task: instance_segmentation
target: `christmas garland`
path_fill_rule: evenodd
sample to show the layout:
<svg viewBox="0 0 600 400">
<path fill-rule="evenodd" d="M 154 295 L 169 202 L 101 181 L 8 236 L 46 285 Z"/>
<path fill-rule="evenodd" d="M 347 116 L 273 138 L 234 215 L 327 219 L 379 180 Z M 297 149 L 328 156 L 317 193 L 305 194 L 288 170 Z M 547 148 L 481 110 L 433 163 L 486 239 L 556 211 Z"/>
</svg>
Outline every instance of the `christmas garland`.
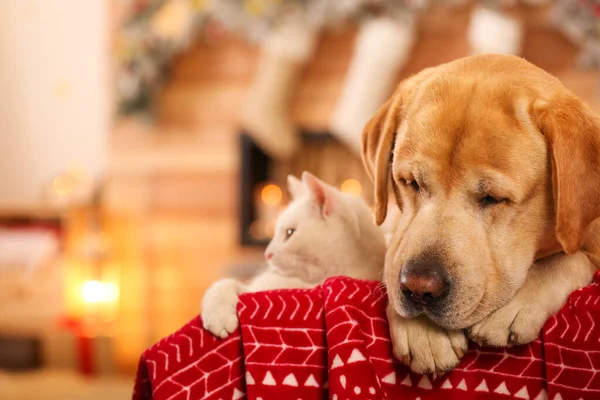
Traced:
<svg viewBox="0 0 600 400">
<path fill-rule="evenodd" d="M 174 57 L 185 49 L 200 33 L 202 27 L 204 37 L 210 36 L 210 26 L 216 27 L 215 32 L 225 30 L 241 36 L 250 41 L 258 42 L 279 26 L 293 21 L 313 32 L 351 20 L 361 20 L 381 16 L 401 18 L 429 4 L 461 5 L 462 0 L 121 0 L 130 11 L 130 15 L 118 32 L 115 55 L 118 65 L 116 80 L 119 114 L 126 115 L 140 112 L 151 114 L 154 96 L 168 73 L 168 67 Z M 556 26 L 584 48 L 578 61 L 583 67 L 600 68 L 600 0 L 556 0 L 553 19 Z M 485 5 L 494 8 L 501 7 L 512 0 L 479 0 Z"/>
<path fill-rule="evenodd" d="M 118 107 L 118 113 L 124 115 L 150 111 L 155 93 L 166 76 L 167 68 L 173 57 L 186 48 L 196 36 L 206 17 L 206 3 L 201 0 L 128 0 L 127 4 L 130 16 L 118 32 L 115 49 L 115 55 L 118 65 L 116 80 Z"/>
<path fill-rule="evenodd" d="M 384 15 L 397 16 L 422 5 L 424 0 L 278 0 L 219 0 L 212 3 L 212 11 L 217 18 L 222 21 L 227 29 L 238 33 L 251 40 L 258 41 L 279 25 L 292 21 L 300 23 L 308 29 L 319 30 L 352 19 L 359 19 L 374 15 Z"/>
<path fill-rule="evenodd" d="M 248 40 L 258 42 L 278 26 L 293 20 L 315 31 L 353 18 L 360 19 L 375 15 L 400 16 L 411 10 L 424 4 L 423 0 L 221 0 L 123 0 L 130 11 L 130 16 L 120 29 L 116 44 L 116 57 L 118 64 L 117 79 L 118 113 L 122 115 L 141 113 L 151 114 L 154 96 L 168 73 L 168 67 L 173 57 L 183 51 L 199 33 L 199 29 L 211 21 L 218 21 L 225 30 L 238 34 Z"/>
<path fill-rule="evenodd" d="M 557 0 L 554 11 L 553 20 L 560 30 L 570 39 L 582 46 L 582 51 L 579 57 L 579 65 L 585 68 L 591 68 L 600 69 L 600 0 Z"/>
</svg>

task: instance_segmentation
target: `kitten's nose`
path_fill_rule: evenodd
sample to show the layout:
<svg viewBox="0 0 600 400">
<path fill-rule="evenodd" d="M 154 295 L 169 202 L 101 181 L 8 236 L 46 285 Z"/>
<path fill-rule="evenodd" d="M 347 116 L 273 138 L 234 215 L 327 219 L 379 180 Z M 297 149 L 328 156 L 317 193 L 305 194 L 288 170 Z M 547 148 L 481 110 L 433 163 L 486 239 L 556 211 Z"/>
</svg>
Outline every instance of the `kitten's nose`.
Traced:
<svg viewBox="0 0 600 400">
<path fill-rule="evenodd" d="M 436 262 L 422 262 L 416 261 L 409 261 L 402 269 L 400 276 L 400 289 L 407 300 L 426 305 L 434 305 L 444 298 L 450 289 L 450 284 L 448 276 L 443 266 Z"/>
<path fill-rule="evenodd" d="M 273 253 L 268 251 L 267 252 L 266 250 L 264 255 L 266 260 L 270 260 L 273 256 Z"/>
</svg>

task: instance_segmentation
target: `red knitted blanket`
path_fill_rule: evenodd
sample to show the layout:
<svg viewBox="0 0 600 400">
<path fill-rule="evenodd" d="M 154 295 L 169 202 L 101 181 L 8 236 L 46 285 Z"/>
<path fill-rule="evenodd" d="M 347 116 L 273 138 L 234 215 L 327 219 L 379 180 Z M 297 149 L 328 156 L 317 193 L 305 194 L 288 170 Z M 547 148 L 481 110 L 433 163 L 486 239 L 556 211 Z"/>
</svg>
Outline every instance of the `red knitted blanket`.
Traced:
<svg viewBox="0 0 600 400">
<path fill-rule="evenodd" d="M 178 331 L 154 345 L 141 356 L 133 399 L 177 400 L 182 399 L 306 399 L 381 399 L 390 398 L 413 399 L 505 399 L 512 398 L 537 400 L 600 399 L 600 322 L 600 271 L 593 284 L 573 293 L 559 314 L 548 321 L 540 338 L 529 345 L 506 349 L 479 348 L 473 345 L 455 370 L 437 379 L 413 373 L 393 359 L 385 313 L 386 295 L 376 282 L 359 281 L 341 277 L 331 279 L 313 290 L 280 290 L 242 295 L 238 310 L 242 329 L 224 340 L 217 339 L 203 329 L 199 318 L 195 318 Z"/>
</svg>

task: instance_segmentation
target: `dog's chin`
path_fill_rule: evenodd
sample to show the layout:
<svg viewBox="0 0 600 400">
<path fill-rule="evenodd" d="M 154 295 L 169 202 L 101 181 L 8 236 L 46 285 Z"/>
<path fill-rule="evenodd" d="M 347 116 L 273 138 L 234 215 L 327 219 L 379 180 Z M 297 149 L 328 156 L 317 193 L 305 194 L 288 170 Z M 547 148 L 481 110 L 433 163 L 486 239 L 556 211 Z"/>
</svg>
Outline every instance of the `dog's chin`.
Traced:
<svg viewBox="0 0 600 400">
<path fill-rule="evenodd" d="M 428 308 L 417 304 L 401 301 L 394 308 L 401 317 L 408 318 L 414 318 L 423 315 L 433 323 L 442 328 L 452 330 L 463 329 L 472 325 L 477 321 L 471 322 L 469 317 L 464 320 L 460 320 L 455 317 L 453 312 L 449 312 L 445 307 L 441 308 L 440 307 Z"/>
<path fill-rule="evenodd" d="M 394 304 L 394 308 L 397 314 L 404 318 L 414 318 L 419 316 L 423 314 L 424 310 L 422 306 L 415 304 L 409 303 L 405 303 L 401 301 L 399 304 Z"/>
<path fill-rule="evenodd" d="M 442 328 L 450 330 L 456 330 L 463 329 L 471 325 L 463 321 L 459 321 L 453 318 L 449 318 L 446 316 L 440 316 L 435 313 L 429 312 L 426 309 L 424 313 L 426 317 L 436 325 Z"/>
</svg>

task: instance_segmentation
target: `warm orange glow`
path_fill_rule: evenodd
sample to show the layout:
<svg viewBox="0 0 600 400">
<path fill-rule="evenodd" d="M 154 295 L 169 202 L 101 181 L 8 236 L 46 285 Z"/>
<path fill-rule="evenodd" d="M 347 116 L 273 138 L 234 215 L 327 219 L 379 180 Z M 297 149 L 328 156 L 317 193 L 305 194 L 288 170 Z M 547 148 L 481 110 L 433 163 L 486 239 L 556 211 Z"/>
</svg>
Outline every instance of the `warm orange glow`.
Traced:
<svg viewBox="0 0 600 400">
<path fill-rule="evenodd" d="M 111 282 L 105 282 L 103 286 L 104 286 L 104 301 L 107 302 L 114 302 L 118 300 L 119 294 L 118 287 L 115 283 Z"/>
<path fill-rule="evenodd" d="M 95 280 L 89 280 L 84 283 L 82 287 L 82 295 L 84 300 L 88 303 L 96 303 L 103 302 L 107 303 L 111 302 L 115 302 L 119 297 L 118 288 L 116 284 L 112 282 L 102 282 Z"/>
<path fill-rule="evenodd" d="M 72 192 L 73 188 L 73 182 L 71 178 L 65 175 L 61 175 L 56 177 L 53 181 L 52 186 L 54 193 L 60 196 L 64 196 L 68 195 Z"/>
<path fill-rule="evenodd" d="M 259 220 L 255 220 L 250 226 L 249 230 L 250 234 L 253 238 L 257 240 L 261 240 L 265 238 L 264 225 L 262 221 Z"/>
<path fill-rule="evenodd" d="M 262 189 L 261 194 L 261 198 L 264 203 L 271 206 L 276 205 L 280 203 L 282 198 L 282 192 L 280 188 L 276 185 L 272 184 L 268 184 Z"/>
<path fill-rule="evenodd" d="M 277 218 L 278 217 L 287 209 L 288 205 L 287 204 L 282 206 L 281 206 L 277 214 Z"/>
<path fill-rule="evenodd" d="M 268 220 L 264 227 L 264 231 L 267 238 L 271 239 L 274 237 L 275 227 L 275 220 L 270 220 L 269 222 Z"/>
<path fill-rule="evenodd" d="M 357 197 L 361 196 L 362 190 L 361 184 L 355 179 L 348 179 L 343 182 L 341 186 L 341 190 L 343 193 L 347 193 Z"/>
<path fill-rule="evenodd" d="M 104 296 L 104 287 L 102 283 L 96 280 L 91 280 L 85 282 L 82 287 L 82 295 L 84 299 L 87 303 L 97 303 L 103 300 Z"/>
</svg>

